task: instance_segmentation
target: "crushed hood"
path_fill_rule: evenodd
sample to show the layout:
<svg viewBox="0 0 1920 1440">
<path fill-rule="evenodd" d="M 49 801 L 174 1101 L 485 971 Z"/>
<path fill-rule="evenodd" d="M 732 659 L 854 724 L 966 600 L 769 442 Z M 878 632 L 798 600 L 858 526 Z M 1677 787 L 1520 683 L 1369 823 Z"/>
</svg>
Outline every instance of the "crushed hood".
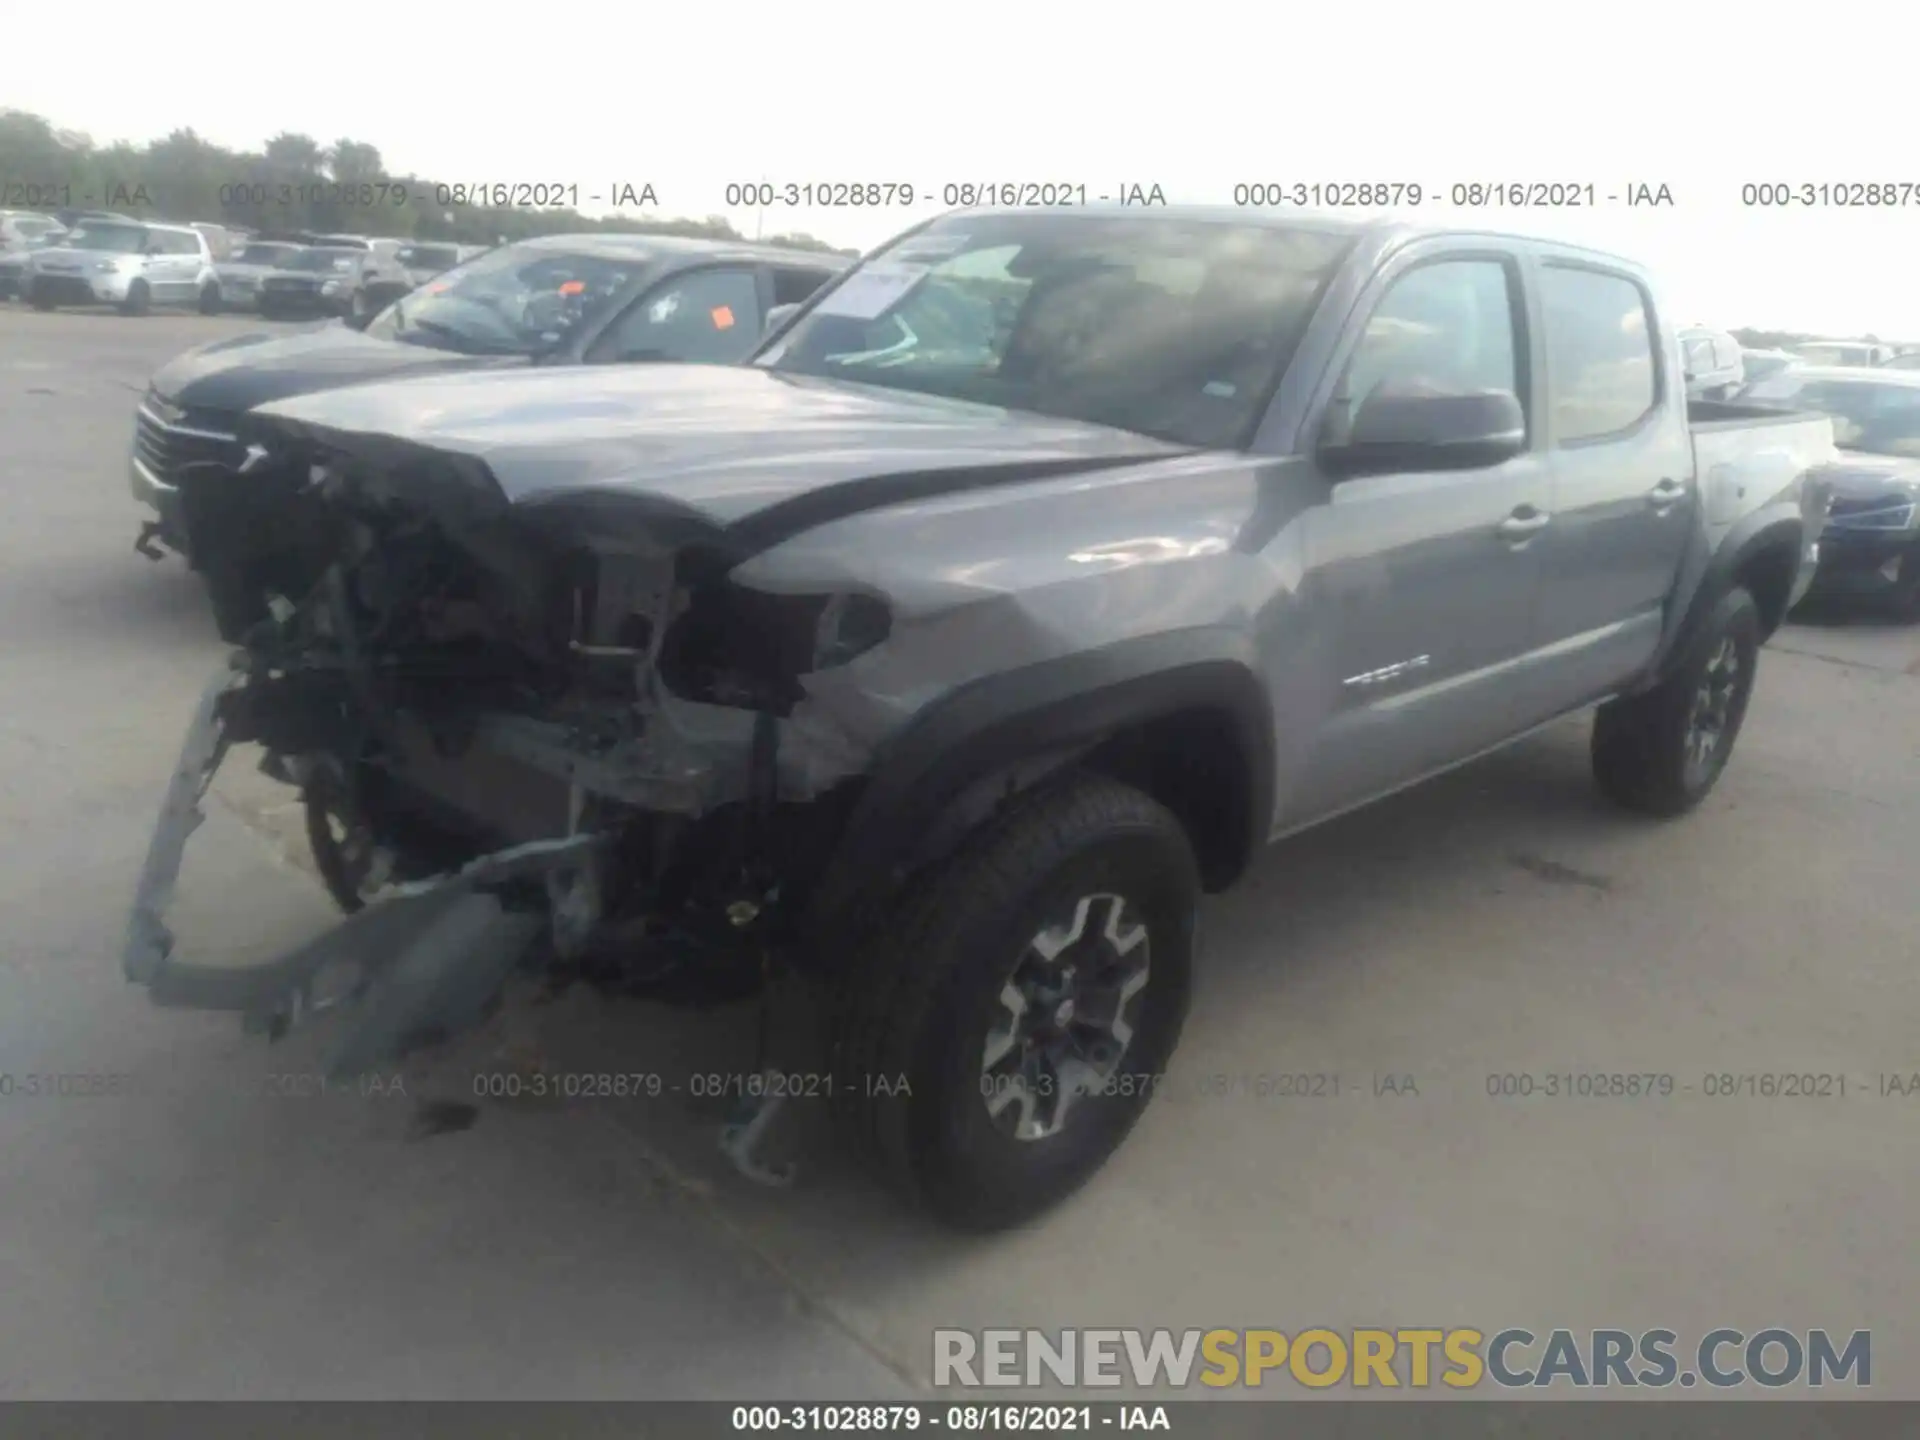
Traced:
<svg viewBox="0 0 1920 1440">
<path fill-rule="evenodd" d="M 430 377 L 303 396 L 266 406 L 255 419 L 353 453 L 374 454 L 392 441 L 480 466 L 506 503 L 521 505 L 574 496 L 642 500 L 723 527 L 824 492 L 860 492 L 854 509 L 972 485 L 1097 470 L 1184 453 L 1180 448 L 1120 429 L 901 391 L 741 367 L 649 364 Z"/>
<path fill-rule="evenodd" d="M 293 333 L 253 333 L 218 341 L 180 354 L 154 373 L 153 389 L 165 400 L 192 409 L 238 412 L 290 396 L 352 384 L 422 374 L 526 363 L 515 358 L 496 359 L 371 338 L 345 325 L 332 324 Z M 261 276 L 277 272 L 262 268 L 253 272 Z"/>
</svg>

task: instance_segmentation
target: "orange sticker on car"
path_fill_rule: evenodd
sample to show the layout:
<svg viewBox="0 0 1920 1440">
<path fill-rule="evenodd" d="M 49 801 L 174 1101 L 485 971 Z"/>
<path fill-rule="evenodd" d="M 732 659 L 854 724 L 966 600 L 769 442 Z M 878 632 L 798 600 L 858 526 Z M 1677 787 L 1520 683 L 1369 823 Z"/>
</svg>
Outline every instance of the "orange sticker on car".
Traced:
<svg viewBox="0 0 1920 1440">
<path fill-rule="evenodd" d="M 574 280 L 563 283 L 559 288 L 558 293 L 562 295 L 574 295 L 582 293 L 586 289 L 584 281 Z"/>
<path fill-rule="evenodd" d="M 730 308 L 724 305 L 713 308 L 710 313 L 715 329 L 725 330 L 732 327 L 735 323 L 735 318 Z"/>
</svg>

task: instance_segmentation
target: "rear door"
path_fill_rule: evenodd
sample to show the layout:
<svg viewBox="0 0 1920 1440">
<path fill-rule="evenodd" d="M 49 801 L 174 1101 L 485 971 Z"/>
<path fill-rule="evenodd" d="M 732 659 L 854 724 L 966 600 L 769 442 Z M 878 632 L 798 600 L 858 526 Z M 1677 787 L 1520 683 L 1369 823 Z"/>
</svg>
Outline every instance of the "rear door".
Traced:
<svg viewBox="0 0 1920 1440">
<path fill-rule="evenodd" d="M 1305 746 L 1285 760 L 1283 828 L 1294 828 L 1364 801 L 1498 743 L 1514 728 L 1512 684 L 1529 644 L 1541 566 L 1536 541 L 1548 523 L 1550 475 L 1536 437 L 1535 363 L 1519 257 L 1495 241 L 1470 246 L 1457 239 L 1411 245 L 1389 262 L 1360 301 L 1361 321 L 1332 363 L 1335 382 L 1308 421 L 1308 435 L 1319 435 L 1344 391 L 1350 414 L 1383 383 L 1441 393 L 1511 392 L 1529 416 L 1528 450 L 1487 468 L 1328 479 L 1325 501 L 1301 517 L 1306 568 L 1297 598 L 1321 637 L 1307 682 L 1290 666 L 1273 697 L 1282 743 Z"/>
<path fill-rule="evenodd" d="M 1684 390 L 1670 369 L 1651 295 L 1631 270 L 1586 257 L 1570 258 L 1541 255 L 1535 271 L 1545 363 L 1544 427 L 1553 469 L 1553 521 L 1542 546 L 1543 575 L 1524 716 L 1530 724 L 1607 695 L 1653 658 L 1699 503 Z"/>
</svg>

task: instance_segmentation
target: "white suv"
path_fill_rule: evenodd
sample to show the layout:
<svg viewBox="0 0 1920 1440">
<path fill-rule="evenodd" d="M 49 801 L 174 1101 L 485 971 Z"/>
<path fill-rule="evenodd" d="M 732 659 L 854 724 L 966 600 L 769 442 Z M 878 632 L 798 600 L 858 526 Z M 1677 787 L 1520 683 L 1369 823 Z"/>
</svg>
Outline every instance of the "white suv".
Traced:
<svg viewBox="0 0 1920 1440">
<path fill-rule="evenodd" d="M 219 288 L 209 243 L 202 233 L 189 227 L 129 221 L 88 220 L 80 223 L 56 246 L 32 252 L 22 279 L 23 296 L 37 309 L 50 310 L 60 305 L 114 304 L 125 314 L 143 314 L 153 305 L 190 305 L 209 313 L 219 308 Z"/>
</svg>

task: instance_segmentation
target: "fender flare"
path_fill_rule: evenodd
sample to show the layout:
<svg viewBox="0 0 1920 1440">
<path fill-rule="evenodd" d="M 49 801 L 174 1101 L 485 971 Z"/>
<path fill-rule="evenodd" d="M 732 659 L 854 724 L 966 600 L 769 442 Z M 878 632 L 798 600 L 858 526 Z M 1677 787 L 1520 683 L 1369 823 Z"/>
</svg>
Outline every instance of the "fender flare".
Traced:
<svg viewBox="0 0 1920 1440">
<path fill-rule="evenodd" d="M 1707 558 L 1691 591 L 1676 596 L 1675 617 L 1649 670 L 1644 689 L 1658 684 L 1686 649 L 1705 616 L 1734 582 L 1735 576 L 1757 556 L 1783 550 L 1797 569 L 1805 546 L 1805 519 L 1795 501 L 1778 501 L 1759 508 L 1736 523 Z"/>
<path fill-rule="evenodd" d="M 844 915 L 878 880 L 887 890 L 900 881 L 950 810 L 985 783 L 1001 778 L 1013 785 L 1023 765 L 1039 760 L 1043 776 L 1122 730 L 1201 707 L 1227 715 L 1251 780 L 1241 863 L 1265 843 L 1273 812 L 1276 758 L 1272 707 L 1245 633 L 1210 627 L 1144 637 L 970 681 L 923 710 L 884 744 L 813 893 L 808 912 L 818 921 Z"/>
</svg>

